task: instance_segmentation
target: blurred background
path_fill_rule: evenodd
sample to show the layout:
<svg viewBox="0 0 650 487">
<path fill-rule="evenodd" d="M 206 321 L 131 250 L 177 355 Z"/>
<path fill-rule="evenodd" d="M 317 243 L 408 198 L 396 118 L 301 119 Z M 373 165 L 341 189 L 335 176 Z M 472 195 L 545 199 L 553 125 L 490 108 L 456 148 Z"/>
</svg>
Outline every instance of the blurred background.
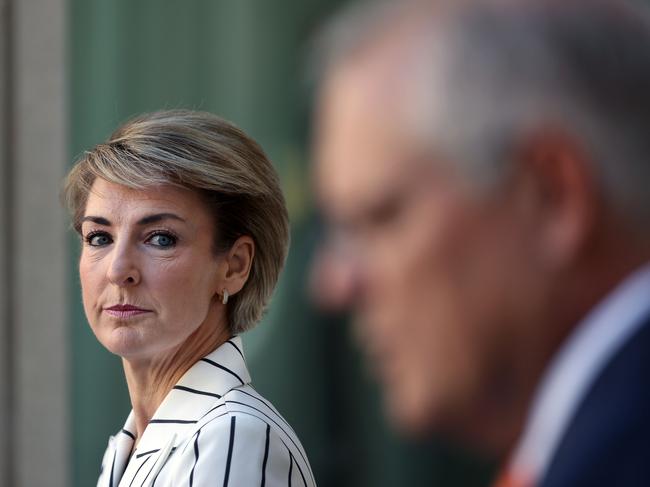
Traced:
<svg viewBox="0 0 650 487">
<path fill-rule="evenodd" d="M 105 139 L 116 126 L 134 114 L 164 108 L 189 108 L 211 111 L 236 123 L 262 144 L 281 174 L 292 222 L 292 244 L 287 265 L 268 314 L 257 328 L 243 337 L 255 387 L 274 403 L 296 430 L 308 452 L 319 486 L 484 486 L 493 469 L 488 462 L 434 438 L 424 443 L 408 443 L 399 439 L 383 421 L 379 395 L 354 345 L 345 317 L 323 315 L 310 304 L 308 293 L 309 262 L 320 235 L 308 181 L 311 95 L 306 79 L 310 41 L 324 21 L 345 2 L 341 0 L 138 0 L 0 0 L 0 313 L 0 486 L 94 486 L 108 437 L 120 428 L 130 408 L 120 361 L 100 347 L 86 325 L 80 302 L 76 264 L 79 244 L 57 199 L 62 177 L 80 153 Z"/>
</svg>

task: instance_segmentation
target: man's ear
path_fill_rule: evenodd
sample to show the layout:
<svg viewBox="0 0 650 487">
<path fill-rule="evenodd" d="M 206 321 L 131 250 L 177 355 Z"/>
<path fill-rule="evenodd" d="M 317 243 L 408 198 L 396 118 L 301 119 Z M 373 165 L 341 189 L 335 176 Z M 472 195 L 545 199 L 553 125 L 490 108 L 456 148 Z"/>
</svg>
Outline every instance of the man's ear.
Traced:
<svg viewBox="0 0 650 487">
<path fill-rule="evenodd" d="M 590 235 L 594 230 L 595 218 L 600 200 L 599 190 L 586 151 L 575 139 L 560 131 L 544 130 L 529 137 L 521 147 L 519 166 L 527 195 L 529 210 L 535 213 L 533 220 L 540 228 L 535 229 L 535 233 L 540 239 L 539 243 L 542 257 L 548 266 L 559 267 L 567 265 L 584 247 L 590 239 Z"/>
<path fill-rule="evenodd" d="M 255 252 L 255 247 L 254 240 L 249 236 L 245 235 L 238 238 L 227 252 L 224 264 L 226 266 L 223 278 L 223 288 L 226 289 L 229 295 L 233 295 L 241 290 L 248 279 L 251 269 Z M 219 292 L 224 291 L 221 288 Z"/>
</svg>

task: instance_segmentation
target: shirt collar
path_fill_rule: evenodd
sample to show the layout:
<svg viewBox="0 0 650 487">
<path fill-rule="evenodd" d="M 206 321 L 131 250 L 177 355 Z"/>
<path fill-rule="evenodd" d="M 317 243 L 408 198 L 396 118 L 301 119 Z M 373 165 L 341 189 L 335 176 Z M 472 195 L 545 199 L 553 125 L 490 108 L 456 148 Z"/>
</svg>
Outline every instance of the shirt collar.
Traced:
<svg viewBox="0 0 650 487">
<path fill-rule="evenodd" d="M 141 455 L 149 451 L 160 449 L 175 434 L 175 444 L 180 443 L 190 434 L 196 422 L 218 403 L 221 397 L 234 388 L 248 384 L 251 380 L 244 357 L 241 338 L 237 336 L 230 339 L 205 357 L 196 362 L 182 377 L 167 395 L 156 411 L 146 428 L 138 444 L 136 455 Z M 123 429 L 133 433 L 134 429 L 133 411 L 131 411 Z"/>
<path fill-rule="evenodd" d="M 539 480 L 547 469 L 553 454 L 580 402 L 592 384 L 611 358 L 642 325 L 650 310 L 650 263 L 647 264 L 631 274 L 587 315 L 566 340 L 549 365 L 535 395 L 523 434 L 512 458 L 512 469 L 525 473 L 529 478 Z"/>
</svg>

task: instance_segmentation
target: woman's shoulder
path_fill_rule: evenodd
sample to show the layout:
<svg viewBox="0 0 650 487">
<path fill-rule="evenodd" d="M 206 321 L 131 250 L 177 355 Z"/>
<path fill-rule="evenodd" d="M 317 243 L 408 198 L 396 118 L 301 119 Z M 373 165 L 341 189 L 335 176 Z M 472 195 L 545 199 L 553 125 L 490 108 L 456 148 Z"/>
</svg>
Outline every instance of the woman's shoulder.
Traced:
<svg viewBox="0 0 650 487">
<path fill-rule="evenodd" d="M 249 385 L 245 385 L 233 389 L 223 395 L 216 405 L 207 412 L 197 423 L 197 430 L 212 431 L 227 429 L 232 424 L 243 431 L 258 432 L 266 432 L 267 428 L 279 435 L 282 440 L 300 446 L 299 441 L 295 432 L 291 426 L 270 402 Z"/>
<path fill-rule="evenodd" d="M 214 461 L 220 458 L 228 465 L 232 464 L 231 474 L 236 476 L 249 475 L 252 464 L 259 463 L 260 472 L 282 474 L 282 478 L 293 477 L 297 485 L 315 485 L 307 456 L 296 434 L 289 424 L 271 404 L 251 387 L 247 385 L 233 389 L 224 395 L 220 399 L 198 422 L 184 451 L 200 464 L 202 460 L 214 465 Z"/>
</svg>

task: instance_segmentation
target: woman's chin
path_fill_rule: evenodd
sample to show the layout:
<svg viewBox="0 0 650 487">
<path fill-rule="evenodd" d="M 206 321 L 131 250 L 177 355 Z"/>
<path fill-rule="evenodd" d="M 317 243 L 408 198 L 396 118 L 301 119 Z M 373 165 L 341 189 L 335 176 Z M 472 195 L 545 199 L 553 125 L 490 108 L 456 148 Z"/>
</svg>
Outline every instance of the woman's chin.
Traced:
<svg viewBox="0 0 650 487">
<path fill-rule="evenodd" d="M 118 326 L 96 335 L 99 341 L 108 351 L 125 359 L 141 357 L 146 354 L 148 346 L 151 346 L 150 340 L 145 340 L 141 330 L 131 326 Z"/>
</svg>

